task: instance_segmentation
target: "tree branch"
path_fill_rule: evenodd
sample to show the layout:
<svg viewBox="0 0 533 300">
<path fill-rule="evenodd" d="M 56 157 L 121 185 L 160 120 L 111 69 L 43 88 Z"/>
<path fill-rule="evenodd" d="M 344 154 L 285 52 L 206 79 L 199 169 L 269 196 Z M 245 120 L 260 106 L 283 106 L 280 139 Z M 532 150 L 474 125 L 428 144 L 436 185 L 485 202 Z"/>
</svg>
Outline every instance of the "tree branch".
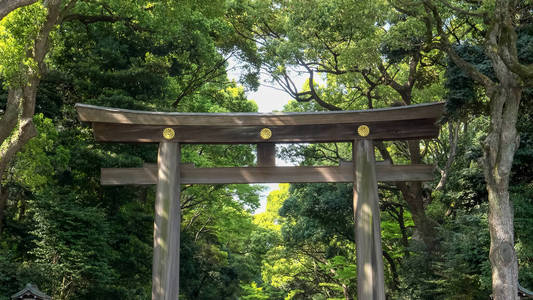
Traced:
<svg viewBox="0 0 533 300">
<path fill-rule="evenodd" d="M 203 74 L 199 72 L 194 72 L 193 78 L 189 82 L 185 88 L 184 88 L 180 94 L 172 104 L 175 108 L 183 98 L 189 95 L 197 89 L 206 83 L 216 78 L 225 74 L 225 70 L 218 72 L 220 69 L 227 61 L 232 55 L 229 55 L 228 57 L 221 60 Z"/>
<path fill-rule="evenodd" d="M 321 99 L 318 95 L 314 87 L 314 71 L 306 64 L 302 62 L 300 63 L 306 68 L 309 73 L 309 78 L 308 83 L 311 94 L 313 99 L 321 106 L 329 110 L 334 111 L 339 111 L 342 109 L 341 108 L 326 102 Z"/>
<path fill-rule="evenodd" d="M 447 7 L 451 9 L 456 13 L 461 15 L 477 17 L 482 17 L 480 18 L 486 19 L 488 15 L 487 12 L 483 11 L 473 12 L 454 6 L 449 2 L 445 0 L 438 0 L 442 3 Z"/>
<path fill-rule="evenodd" d="M 381 73 L 385 83 L 391 87 L 402 96 L 402 100 L 405 102 L 404 96 L 406 89 L 406 87 L 400 84 L 391 77 L 387 69 L 383 64 L 381 61 L 378 65 L 378 68 Z M 409 103 L 405 103 L 403 104 L 405 105 L 409 105 Z"/>
<path fill-rule="evenodd" d="M 443 25 L 444 24 L 437 9 L 435 5 L 428 0 L 424 0 L 424 5 L 430 15 L 427 17 L 432 17 L 435 22 L 436 22 L 435 26 L 440 37 L 440 48 L 447 53 L 454 62 L 457 65 L 461 68 L 474 80 L 482 84 L 488 90 L 492 90 L 495 84 L 489 77 L 483 74 L 478 70 L 470 63 L 461 58 L 455 51 L 451 45 L 448 39 L 448 35 L 444 32 Z"/>
<path fill-rule="evenodd" d="M 64 17 L 62 21 L 73 21 L 75 20 L 80 22 L 86 25 L 98 22 L 109 22 L 113 23 L 121 21 L 130 21 L 131 19 L 132 18 L 121 17 L 109 15 L 89 15 L 75 14 L 71 14 Z"/>
<path fill-rule="evenodd" d="M 127 26 L 136 31 L 151 32 L 150 30 L 137 24 L 133 22 L 133 18 L 129 17 L 117 16 L 108 5 L 102 3 L 102 7 L 109 15 L 93 15 L 75 14 L 65 15 L 61 21 L 78 21 L 86 26 L 90 24 L 101 22 L 115 23 L 118 22 L 124 22 L 126 26 Z M 75 0 L 68 4 L 67 7 L 71 6 L 76 2 Z"/>
<path fill-rule="evenodd" d="M 1 20 L 14 10 L 24 6 L 27 6 L 37 2 L 39 0 L 1 0 L 0 3 L 0 20 Z"/>
<path fill-rule="evenodd" d="M 455 158 L 457 148 L 459 132 L 459 125 L 455 126 L 450 122 L 448 122 L 449 138 L 449 153 L 444 169 L 440 169 L 441 178 L 439 182 L 435 188 L 435 191 L 439 191 L 443 190 L 448 178 L 450 168 Z"/>
</svg>

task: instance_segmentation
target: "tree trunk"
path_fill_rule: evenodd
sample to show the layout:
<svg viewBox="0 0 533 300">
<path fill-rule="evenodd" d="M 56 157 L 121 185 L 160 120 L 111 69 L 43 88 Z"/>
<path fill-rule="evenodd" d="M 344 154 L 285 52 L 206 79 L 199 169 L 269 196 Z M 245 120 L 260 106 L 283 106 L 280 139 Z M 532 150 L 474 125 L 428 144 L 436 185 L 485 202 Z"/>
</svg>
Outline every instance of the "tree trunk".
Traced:
<svg viewBox="0 0 533 300">
<path fill-rule="evenodd" d="M 348 288 L 346 284 L 342 284 L 343 292 L 343 293 L 345 300 L 351 300 L 348 290 Z"/>
<path fill-rule="evenodd" d="M 514 216 L 513 209 L 508 190 L 510 173 L 514 154 L 519 144 L 519 137 L 515 128 L 521 95 L 521 89 L 515 80 L 507 80 L 508 85 L 504 87 L 505 82 L 496 87 L 489 95 L 491 99 L 491 123 L 488 136 L 484 142 L 484 174 L 487 185 L 489 206 L 489 214 L 488 218 L 491 241 L 489 256 L 492 268 L 492 287 L 494 299 L 502 300 L 519 299 L 517 295 L 518 289 L 518 270 L 517 259 L 514 247 L 514 228 L 513 224 Z M 513 78 L 512 73 L 509 78 Z"/>
<path fill-rule="evenodd" d="M 421 182 L 411 182 L 406 184 L 407 187 L 400 188 L 409 208 L 410 211 L 417 230 L 426 246 L 427 250 L 431 251 L 435 249 L 436 245 L 436 231 L 435 229 L 438 224 L 426 216 L 425 211 L 425 206 L 423 190 Z M 407 141 L 410 156 L 411 164 L 418 164 L 422 163 L 422 159 L 420 151 L 420 140 L 415 140 L 413 141 Z"/>
<path fill-rule="evenodd" d="M 521 64 L 518 57 L 517 44 L 517 25 L 527 21 L 520 18 L 517 9 L 518 1 L 502 0 L 495 0 L 493 8 L 480 15 L 487 28 L 483 46 L 496 76 L 495 81 L 485 74 L 481 73 L 475 66 L 461 58 L 455 51 L 448 39 L 447 27 L 443 21 L 438 8 L 433 1 L 425 0 L 424 4 L 426 11 L 430 14 L 424 18 L 429 30 L 427 34 L 431 37 L 434 23 L 441 40 L 440 46 L 458 66 L 462 68 L 471 78 L 484 86 L 490 102 L 490 127 L 483 145 L 483 163 L 484 175 L 487 187 L 489 206 L 489 228 L 491 243 L 489 256 L 492 269 L 492 289 L 494 298 L 499 300 L 518 299 L 518 267 L 516 254 L 514 248 L 513 208 L 509 196 L 508 188 L 513 158 L 519 143 L 519 138 L 516 128 L 516 124 L 521 96 L 524 83 L 529 82 L 533 79 L 533 64 Z M 454 10 L 458 15 L 465 18 L 470 11 Z M 529 11 L 524 14 L 528 16 Z"/>
<path fill-rule="evenodd" d="M 7 202 L 8 195 L 8 191 L 7 188 L 2 188 L 0 185 L 0 238 L 2 235 L 3 229 L 3 225 L 4 213 Z"/>
<path fill-rule="evenodd" d="M 428 251 L 434 250 L 436 246 L 436 232 L 435 230 L 436 224 L 433 220 L 429 219 L 425 213 L 424 200 L 423 202 L 422 185 L 418 182 L 412 182 L 408 183 L 399 183 L 398 185 L 406 202 L 416 228 L 416 230 L 425 246 Z"/>
<path fill-rule="evenodd" d="M 35 40 L 33 48 L 28 51 L 27 57 L 33 59 L 37 64 L 37 71 L 29 66 L 24 70 L 27 80 L 24 84 L 18 86 L 14 85 L 10 86 L 8 92 L 8 99 L 5 112 L 0 120 L 0 193 L 7 188 L 1 185 L 3 176 L 15 155 L 32 137 L 36 136 L 37 132 L 33 123 L 33 118 L 35 107 L 36 96 L 41 77 L 45 68 L 44 59 L 48 50 L 48 41 L 50 33 L 59 22 L 60 16 L 61 0 L 51 0 L 46 2 L 48 13 L 47 17 L 42 27 Z M 4 206 L 0 205 L 0 218 L 4 217 L 5 201 Z"/>
<path fill-rule="evenodd" d="M 486 87 L 486 92 L 490 100 L 490 125 L 487 137 L 484 142 L 483 147 L 484 174 L 487 186 L 489 205 L 489 214 L 488 218 L 491 241 L 489 256 L 492 269 L 492 289 L 494 299 L 499 300 L 518 299 L 518 266 L 516 253 L 514 247 L 514 216 L 512 204 L 509 198 L 509 180 L 514 155 L 519 145 L 519 136 L 516 129 L 516 125 L 521 97 L 523 80 L 519 75 L 511 70 L 508 62 L 518 61 L 516 45 L 517 37 L 512 23 L 514 16 L 512 12 L 513 8 L 511 2 L 503 0 L 498 0 L 495 7 L 494 22 L 487 33 L 487 44 L 485 49 L 492 63 L 498 82 Z"/>
<path fill-rule="evenodd" d="M 399 275 L 397 269 L 396 264 L 394 260 L 387 251 L 383 251 L 383 255 L 386 260 L 388 261 L 390 268 L 392 276 L 392 287 L 388 288 L 392 291 L 397 291 L 400 283 L 399 282 Z"/>
<path fill-rule="evenodd" d="M 408 249 L 409 243 L 407 231 L 404 220 L 404 210 L 403 206 L 399 206 L 398 218 L 398 222 L 400 229 L 401 234 L 402 236 L 401 240 L 404 248 L 404 257 L 409 257 L 409 251 Z"/>
<path fill-rule="evenodd" d="M 427 217 L 425 213 L 424 200 L 422 186 L 421 182 L 396 182 L 395 185 L 398 186 L 410 212 L 417 231 L 420 235 L 422 241 L 428 250 L 434 250 L 436 246 L 436 230 L 435 232 L 436 223 Z M 420 148 L 419 141 L 408 141 L 408 145 L 411 164 L 420 164 L 421 162 Z M 376 146 L 385 161 L 392 161 L 392 158 L 382 142 L 377 142 Z"/>
</svg>

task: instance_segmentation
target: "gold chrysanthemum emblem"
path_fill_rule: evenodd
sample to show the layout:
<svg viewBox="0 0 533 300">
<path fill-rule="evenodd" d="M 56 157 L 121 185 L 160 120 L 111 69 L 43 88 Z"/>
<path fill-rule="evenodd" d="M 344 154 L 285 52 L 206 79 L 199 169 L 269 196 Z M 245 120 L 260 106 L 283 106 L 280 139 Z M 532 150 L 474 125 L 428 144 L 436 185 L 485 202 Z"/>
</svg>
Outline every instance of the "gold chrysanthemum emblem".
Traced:
<svg viewBox="0 0 533 300">
<path fill-rule="evenodd" d="M 271 138 L 272 136 L 272 131 L 268 128 L 262 128 L 260 132 L 260 136 L 263 140 L 267 140 Z"/>
<path fill-rule="evenodd" d="M 168 140 L 170 140 L 174 138 L 175 136 L 175 131 L 171 128 L 165 128 L 163 131 L 163 137 Z"/>
<path fill-rule="evenodd" d="M 357 131 L 360 136 L 364 137 L 368 136 L 370 132 L 370 128 L 366 125 L 362 125 L 358 127 Z"/>
</svg>

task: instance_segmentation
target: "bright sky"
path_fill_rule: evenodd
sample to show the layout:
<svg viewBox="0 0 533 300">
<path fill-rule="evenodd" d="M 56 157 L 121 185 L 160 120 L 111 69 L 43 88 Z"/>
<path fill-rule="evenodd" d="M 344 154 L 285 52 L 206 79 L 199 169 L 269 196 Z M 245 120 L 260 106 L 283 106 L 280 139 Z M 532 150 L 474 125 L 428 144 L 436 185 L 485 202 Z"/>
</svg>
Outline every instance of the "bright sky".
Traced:
<svg viewBox="0 0 533 300">
<path fill-rule="evenodd" d="M 281 111 L 286 103 L 287 104 L 290 99 L 289 95 L 281 91 L 269 86 L 266 86 L 262 81 L 262 83 L 256 92 L 247 92 L 248 99 L 255 101 L 257 103 L 259 112 L 266 112 Z"/>
<path fill-rule="evenodd" d="M 266 86 L 263 81 L 260 86 L 256 92 L 247 93 L 248 99 L 253 100 L 257 103 L 259 112 L 266 112 L 281 111 L 286 103 L 287 104 L 290 99 L 289 95 L 283 92 L 272 87 Z M 279 183 L 271 184 L 261 184 L 267 187 L 261 194 L 260 199 L 260 207 L 254 213 L 260 213 L 266 211 L 266 203 L 268 194 L 272 191 L 278 189 Z M 287 162 L 276 158 L 276 165 L 287 165 Z"/>
<path fill-rule="evenodd" d="M 278 89 L 274 88 L 275 84 L 270 82 L 268 77 L 261 74 L 260 82 L 261 84 L 256 92 L 247 92 L 248 99 L 255 101 L 257 103 L 259 112 L 266 112 L 281 111 L 284 105 L 288 103 L 291 98 L 288 94 Z M 267 187 L 263 193 L 261 194 L 260 201 L 261 206 L 254 213 L 260 213 L 265 211 L 266 207 L 266 198 L 271 191 L 277 189 L 279 184 L 261 184 Z M 230 67 L 229 65 L 228 77 L 238 82 L 240 71 L 235 62 L 230 59 L 229 61 Z M 295 75 L 292 79 L 297 87 L 301 87 L 305 83 L 306 77 Z M 276 158 L 276 165 L 281 166 L 288 165 L 288 162 Z"/>
</svg>

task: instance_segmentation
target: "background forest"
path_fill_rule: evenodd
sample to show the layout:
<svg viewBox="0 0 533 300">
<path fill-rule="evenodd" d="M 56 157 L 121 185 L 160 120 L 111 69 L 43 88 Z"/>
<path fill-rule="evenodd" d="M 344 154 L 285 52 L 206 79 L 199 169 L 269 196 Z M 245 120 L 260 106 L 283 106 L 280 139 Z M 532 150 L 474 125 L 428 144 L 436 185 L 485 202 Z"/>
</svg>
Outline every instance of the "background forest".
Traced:
<svg viewBox="0 0 533 300">
<path fill-rule="evenodd" d="M 486 179 L 486 150 L 494 129 L 495 91 L 505 91 L 501 68 L 507 66 L 519 88 L 516 128 L 520 137 L 507 184 L 514 213 L 514 247 L 518 261 L 519 283 L 533 290 L 533 2 L 529 1 L 396 0 L 388 1 L 305 0 L 275 1 L 263 0 L 169 1 L 84 0 L 12 1 L 22 6 L 6 13 L 9 1 L 0 1 L 0 217 L 0 299 L 7 299 L 30 281 L 55 299 L 150 299 L 151 288 L 152 239 L 155 188 L 150 186 L 104 187 L 98 182 L 101 167 L 136 167 L 156 160 L 157 145 L 95 143 L 90 128 L 76 120 L 75 103 L 143 110 L 190 112 L 254 112 L 258 106 L 244 92 L 258 88 L 260 75 L 264 74 L 291 99 L 284 111 L 356 110 L 445 101 L 447 109 L 438 140 L 375 143 L 378 160 L 396 164 L 424 163 L 436 165 L 434 182 L 379 184 L 386 285 L 388 299 L 487 299 L 492 292 L 488 193 Z M 181 186 L 181 299 L 356 299 L 356 278 L 352 186 L 347 184 L 282 184 L 268 196 L 266 211 L 256 214 L 262 187 L 247 185 Z M 250 166 L 255 164 L 254 145 L 184 145 L 181 160 L 201 166 Z M 300 165 L 334 165 L 351 160 L 351 144 L 292 145 L 278 149 L 280 157 Z M 502 10 L 504 4 L 513 16 L 506 30 L 512 38 L 495 46 L 487 35 L 500 23 L 490 12 Z M 511 63 L 498 65 L 488 45 L 504 53 L 509 46 Z M 240 81 L 227 79 L 229 67 L 239 68 Z M 304 86 L 294 85 L 294 75 L 309 77 Z M 509 114 L 500 119 L 515 126 Z M 14 124 L 4 137 L 2 131 Z"/>
</svg>

